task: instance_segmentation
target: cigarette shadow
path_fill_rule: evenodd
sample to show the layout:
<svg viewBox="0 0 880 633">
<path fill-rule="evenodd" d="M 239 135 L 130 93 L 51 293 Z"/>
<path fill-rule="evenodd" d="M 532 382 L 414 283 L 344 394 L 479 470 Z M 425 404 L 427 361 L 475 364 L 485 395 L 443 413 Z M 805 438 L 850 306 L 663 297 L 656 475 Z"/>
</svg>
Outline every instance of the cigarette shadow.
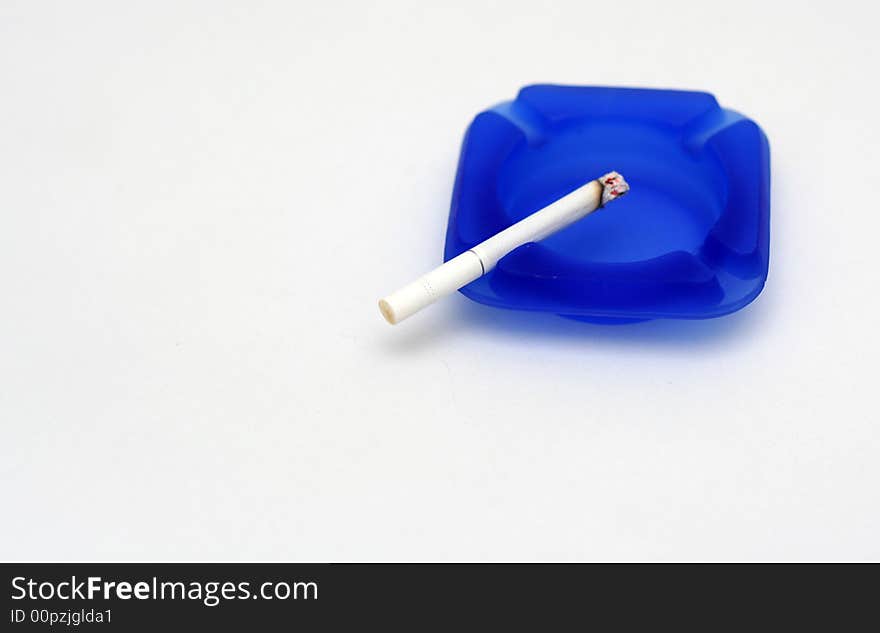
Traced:
<svg viewBox="0 0 880 633">
<path fill-rule="evenodd" d="M 553 314 L 499 309 L 475 303 L 460 296 L 448 301 L 440 311 L 436 305 L 425 312 L 435 311 L 431 314 L 416 315 L 413 320 L 395 327 L 395 331 L 385 338 L 385 348 L 401 354 L 437 345 L 443 345 L 466 334 L 480 333 L 490 338 L 519 340 L 525 347 L 545 341 L 555 342 L 568 341 L 581 345 L 624 348 L 639 347 L 666 347 L 678 349 L 717 347 L 734 344 L 759 328 L 767 326 L 773 314 L 772 297 L 763 295 L 738 312 L 720 318 L 697 320 L 682 320 L 664 319 L 617 325 L 594 324 L 563 318 Z"/>
</svg>

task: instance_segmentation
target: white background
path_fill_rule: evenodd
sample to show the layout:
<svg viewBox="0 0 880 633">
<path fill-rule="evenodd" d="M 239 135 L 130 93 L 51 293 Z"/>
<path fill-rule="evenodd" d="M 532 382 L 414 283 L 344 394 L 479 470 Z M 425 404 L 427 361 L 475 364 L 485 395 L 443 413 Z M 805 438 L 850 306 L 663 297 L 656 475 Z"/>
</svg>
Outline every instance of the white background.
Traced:
<svg viewBox="0 0 880 633">
<path fill-rule="evenodd" d="M 880 559 L 880 431 L 877 407 L 878 110 L 875 2 L 442 2 L 175 2 L 1 2 L 0 7 L 0 515 L 0 559 L 532 560 L 659 559 Z M 772 148 L 771 274 L 765 292 L 744 311 L 718 320 L 605 327 L 486 308 L 457 295 L 392 329 L 379 317 L 377 298 L 439 263 L 461 135 L 474 114 L 536 82 L 701 89 L 761 123 Z"/>
</svg>

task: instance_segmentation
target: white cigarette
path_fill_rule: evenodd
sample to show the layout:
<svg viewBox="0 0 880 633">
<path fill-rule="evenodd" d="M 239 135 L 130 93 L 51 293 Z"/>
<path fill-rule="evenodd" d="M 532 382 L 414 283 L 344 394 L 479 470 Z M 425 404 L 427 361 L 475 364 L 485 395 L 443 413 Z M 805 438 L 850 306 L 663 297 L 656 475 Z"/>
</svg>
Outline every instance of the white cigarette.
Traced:
<svg viewBox="0 0 880 633">
<path fill-rule="evenodd" d="M 591 181 L 459 255 L 379 301 L 379 308 L 385 319 L 391 324 L 396 324 L 441 298 L 450 294 L 492 270 L 501 258 L 523 244 L 539 241 L 574 223 L 628 191 L 629 187 L 621 175 L 616 172 L 611 172 L 598 179 Z"/>
</svg>

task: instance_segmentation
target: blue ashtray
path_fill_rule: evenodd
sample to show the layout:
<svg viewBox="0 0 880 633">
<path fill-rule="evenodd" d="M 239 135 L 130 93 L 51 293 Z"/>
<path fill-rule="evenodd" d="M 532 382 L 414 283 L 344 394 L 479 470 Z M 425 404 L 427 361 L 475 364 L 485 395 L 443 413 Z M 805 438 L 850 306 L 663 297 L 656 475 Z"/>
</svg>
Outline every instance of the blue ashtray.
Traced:
<svg viewBox="0 0 880 633">
<path fill-rule="evenodd" d="M 464 139 L 451 206 L 445 246 L 446 261 L 603 173 L 613 170 L 621 172 L 632 187 L 626 198 L 589 216 L 541 242 L 524 245 L 500 260 L 495 269 L 460 290 L 473 301 L 502 308 L 550 312 L 582 320 L 613 323 L 662 318 L 694 319 L 718 317 L 743 308 L 760 293 L 769 271 L 769 141 L 755 122 L 731 110 L 721 108 L 711 94 L 688 91 L 537 85 L 523 88 L 515 99 L 478 114 L 471 124 Z"/>
</svg>

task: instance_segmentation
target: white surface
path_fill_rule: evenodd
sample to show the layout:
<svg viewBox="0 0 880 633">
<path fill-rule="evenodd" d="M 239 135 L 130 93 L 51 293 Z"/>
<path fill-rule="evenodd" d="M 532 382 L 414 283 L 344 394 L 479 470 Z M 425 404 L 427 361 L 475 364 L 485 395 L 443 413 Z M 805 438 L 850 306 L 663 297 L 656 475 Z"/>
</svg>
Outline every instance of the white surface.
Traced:
<svg viewBox="0 0 880 633">
<path fill-rule="evenodd" d="M 437 267 L 379 301 L 380 312 L 392 324 L 398 323 L 436 301 L 454 292 L 492 270 L 500 259 L 522 245 L 539 241 L 581 219 L 597 209 L 610 186 L 600 185 L 598 180 L 594 179 L 538 210 L 466 251 Z M 611 173 L 599 177 L 603 180 Z"/>
<path fill-rule="evenodd" d="M 877 401 L 877 159 L 876 4 L 860 3 L 614 3 L 615 29 L 586 28 L 607 6 L 599 2 L 397 3 L 186 3 L 0 3 L 0 405 L 4 559 L 880 559 L 880 431 Z M 534 82 L 700 88 L 759 121 L 770 137 L 773 155 L 771 275 L 762 297 L 739 314 L 713 321 L 604 327 L 480 307 L 458 295 L 393 329 L 376 312 L 376 296 L 439 262 L 460 139 L 472 115 Z"/>
</svg>

